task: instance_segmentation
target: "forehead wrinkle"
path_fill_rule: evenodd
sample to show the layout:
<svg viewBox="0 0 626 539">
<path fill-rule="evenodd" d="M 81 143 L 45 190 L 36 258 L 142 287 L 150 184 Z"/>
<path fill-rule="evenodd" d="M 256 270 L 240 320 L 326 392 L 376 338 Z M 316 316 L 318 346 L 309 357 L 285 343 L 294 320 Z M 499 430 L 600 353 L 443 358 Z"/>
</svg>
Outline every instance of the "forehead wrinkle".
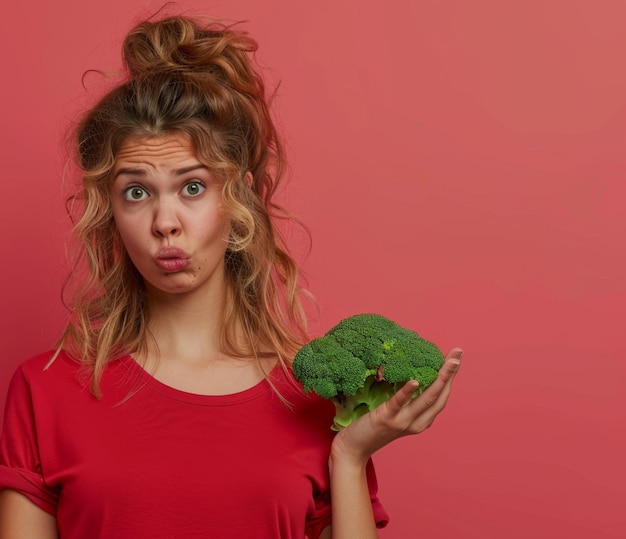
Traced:
<svg viewBox="0 0 626 539">
<path fill-rule="evenodd" d="M 127 139 L 120 148 L 116 160 L 119 169 L 114 173 L 114 179 L 123 174 L 139 177 L 148 177 L 150 169 L 160 169 L 174 176 L 179 176 L 195 170 L 210 170 L 207 166 L 199 160 L 191 143 L 186 137 L 172 136 L 162 136 L 164 137 L 133 138 Z M 162 167 L 170 165 L 170 170 L 165 171 Z"/>
<path fill-rule="evenodd" d="M 158 156 L 164 153 L 169 153 L 173 150 L 179 149 L 184 152 L 190 151 L 195 155 L 195 149 L 189 137 L 181 134 L 171 134 L 169 135 L 162 135 L 142 137 L 129 137 L 123 142 L 118 150 L 117 155 L 118 159 L 123 156 L 127 158 L 131 157 L 139 151 L 141 153 L 146 153 Z"/>
</svg>

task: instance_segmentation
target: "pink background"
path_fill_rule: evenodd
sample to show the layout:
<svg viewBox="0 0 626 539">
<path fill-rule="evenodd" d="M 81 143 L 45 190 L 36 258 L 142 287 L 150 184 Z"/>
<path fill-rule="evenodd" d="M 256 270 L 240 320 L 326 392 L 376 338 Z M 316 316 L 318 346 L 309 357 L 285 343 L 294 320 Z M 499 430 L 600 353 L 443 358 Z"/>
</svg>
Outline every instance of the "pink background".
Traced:
<svg viewBox="0 0 626 539">
<path fill-rule="evenodd" d="M 185 5 L 231 19 L 248 19 L 246 27 L 259 41 L 269 80 L 282 80 L 276 102 L 292 168 L 287 202 L 312 229 L 314 244 L 305 266 L 320 306 L 319 331 L 354 312 L 381 312 L 419 331 L 446 350 L 456 345 L 466 348 L 465 362 L 448 409 L 429 432 L 383 449 L 377 459 L 381 496 L 393 520 L 381 538 L 626 538 L 625 434 L 626 400 L 623 341 L 626 298 L 625 146 L 626 142 L 626 4 L 616 0 L 528 0 L 521 2 L 495 0 L 295 1 L 227 0 L 210 2 L 190 1 Z M 59 143 L 84 100 L 80 77 L 87 68 L 117 69 L 120 41 L 133 20 L 159 7 L 139 0 L 3 2 L 0 14 L 2 144 L 0 174 L 1 329 L 0 398 L 17 363 L 52 345 L 64 321 L 58 293 L 66 271 L 63 248 L 68 225 L 62 202 L 63 151 Z M 89 77 L 86 85 L 97 89 L 97 78 Z"/>
</svg>

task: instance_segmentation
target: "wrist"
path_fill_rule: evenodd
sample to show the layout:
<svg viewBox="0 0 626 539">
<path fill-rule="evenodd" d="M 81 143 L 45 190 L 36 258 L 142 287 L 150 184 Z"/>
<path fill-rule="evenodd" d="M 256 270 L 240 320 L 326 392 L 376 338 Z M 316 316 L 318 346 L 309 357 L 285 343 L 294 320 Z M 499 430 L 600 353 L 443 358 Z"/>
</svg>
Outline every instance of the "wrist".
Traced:
<svg viewBox="0 0 626 539">
<path fill-rule="evenodd" d="M 333 466 L 340 466 L 343 468 L 351 468 L 355 470 L 364 469 L 371 456 L 362 452 L 349 447 L 349 446 L 339 433 L 335 438 L 331 447 L 331 451 L 329 457 L 329 465 L 332 469 Z"/>
<path fill-rule="evenodd" d="M 367 461 L 362 462 L 358 459 L 348 458 L 344 456 L 340 457 L 331 455 L 329 458 L 328 465 L 329 472 L 331 479 L 331 491 L 332 489 L 332 484 L 336 484 L 337 482 L 354 485 L 367 480 Z"/>
</svg>

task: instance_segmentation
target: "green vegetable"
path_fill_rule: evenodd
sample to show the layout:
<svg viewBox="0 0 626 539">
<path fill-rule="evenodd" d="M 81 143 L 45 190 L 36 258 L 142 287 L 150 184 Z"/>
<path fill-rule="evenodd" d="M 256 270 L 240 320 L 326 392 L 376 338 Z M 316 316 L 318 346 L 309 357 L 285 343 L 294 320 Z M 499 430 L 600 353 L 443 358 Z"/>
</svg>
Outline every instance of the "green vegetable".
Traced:
<svg viewBox="0 0 626 539">
<path fill-rule="evenodd" d="M 416 332 L 402 327 L 381 315 L 373 314 L 358 314 L 345 319 L 331 329 L 322 337 L 313 340 L 301 348 L 294 358 L 293 371 L 295 378 L 300 381 L 307 392 L 313 391 L 323 398 L 332 400 L 336 406 L 333 430 L 340 430 L 388 399 L 408 380 L 417 380 L 420 385 L 414 396 L 418 395 L 436 379 L 438 371 L 444 363 L 444 356 L 435 345 L 419 337 Z"/>
</svg>

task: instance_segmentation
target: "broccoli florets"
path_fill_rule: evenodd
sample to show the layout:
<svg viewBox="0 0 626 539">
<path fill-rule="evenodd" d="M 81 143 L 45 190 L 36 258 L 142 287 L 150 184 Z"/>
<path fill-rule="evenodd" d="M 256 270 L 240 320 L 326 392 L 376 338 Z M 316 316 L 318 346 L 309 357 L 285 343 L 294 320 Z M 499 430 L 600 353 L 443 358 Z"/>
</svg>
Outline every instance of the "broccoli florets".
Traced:
<svg viewBox="0 0 626 539">
<path fill-rule="evenodd" d="M 438 371 L 444 363 L 444 356 L 435 345 L 423 339 L 414 331 L 403 328 L 391 320 L 376 314 L 360 314 L 344 319 L 322 337 L 313 340 L 299 350 L 293 361 L 293 374 L 307 392 L 311 391 L 335 403 L 337 410 L 332 430 L 340 430 L 391 397 L 405 381 L 416 380 L 420 383 L 416 396 L 436 379 Z"/>
</svg>

